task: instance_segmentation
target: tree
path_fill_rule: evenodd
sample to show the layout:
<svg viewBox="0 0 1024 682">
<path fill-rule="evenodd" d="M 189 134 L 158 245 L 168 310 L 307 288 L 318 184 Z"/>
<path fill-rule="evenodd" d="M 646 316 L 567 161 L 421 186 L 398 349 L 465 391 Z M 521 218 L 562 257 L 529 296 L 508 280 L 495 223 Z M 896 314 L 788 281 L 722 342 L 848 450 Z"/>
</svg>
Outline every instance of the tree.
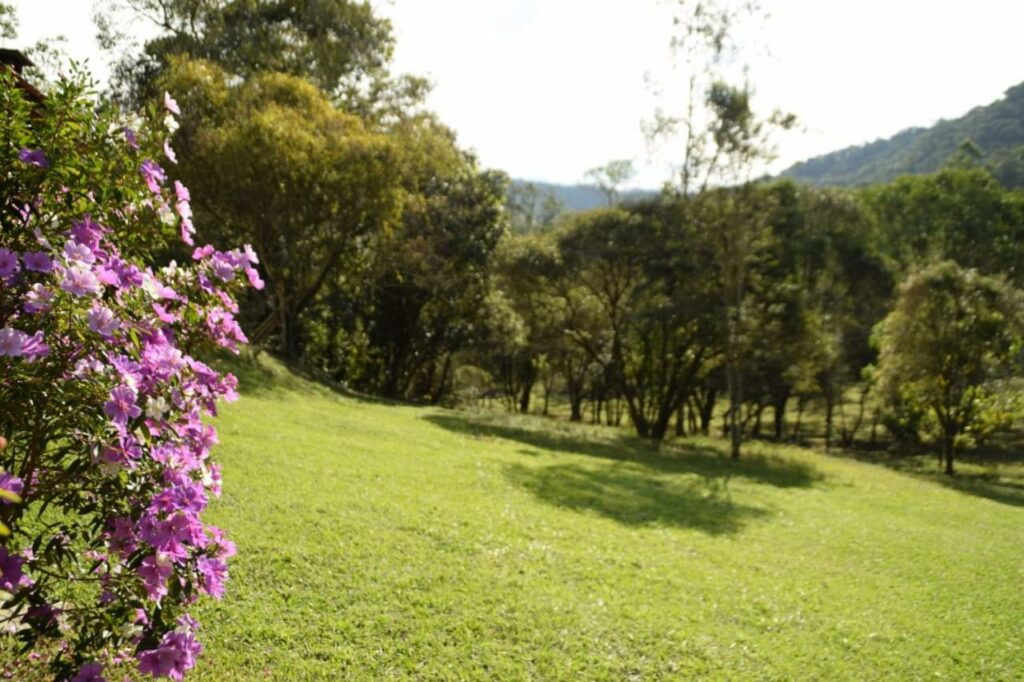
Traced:
<svg viewBox="0 0 1024 682">
<path fill-rule="evenodd" d="M 620 187 L 631 179 L 635 174 L 632 160 L 613 160 L 602 166 L 589 169 L 585 175 L 592 180 L 597 187 L 605 196 L 609 207 L 616 205 L 620 198 Z"/>
<path fill-rule="evenodd" d="M 339 0 L 118 0 L 108 4 L 96 17 L 102 45 L 110 51 L 132 41 L 131 28 L 139 20 L 147 21 L 158 30 L 158 35 L 139 46 L 125 50 L 115 66 L 112 79 L 120 98 L 135 102 L 149 101 L 160 93 L 158 80 L 177 56 L 210 61 L 234 78 L 246 79 L 262 72 L 276 72 L 307 79 L 349 110 L 371 117 L 375 109 L 402 110 L 407 103 L 419 101 L 426 89 L 426 81 L 415 78 L 392 78 L 387 69 L 395 46 L 390 21 L 376 16 L 370 3 Z"/>
<path fill-rule="evenodd" d="M 380 239 L 359 315 L 367 334 L 371 361 L 359 383 L 393 397 L 416 397 L 438 402 L 450 383 L 453 355 L 480 336 L 493 254 L 506 228 L 502 209 L 507 181 L 503 173 L 481 169 L 473 155 L 456 146 L 454 133 L 429 115 L 405 120 L 391 131 L 399 153 L 396 176 L 401 188 L 400 218 L 392 232 Z"/>
<path fill-rule="evenodd" d="M 696 222 L 679 215 L 688 209 L 684 202 L 654 203 L 627 211 L 618 208 L 597 210 L 580 216 L 559 238 L 559 247 L 568 275 L 578 285 L 564 290 L 567 308 L 580 310 L 588 299 L 597 304 L 602 324 L 596 334 L 589 329 L 569 329 L 575 343 L 586 352 L 592 362 L 602 366 L 612 385 L 623 394 L 632 424 L 640 436 L 660 440 L 666 435 L 671 418 L 691 393 L 700 374 L 712 355 L 718 331 L 718 302 L 709 286 L 711 280 L 701 276 L 707 255 L 700 247 Z"/>
<path fill-rule="evenodd" d="M 338 110 L 318 88 L 297 77 L 266 72 L 241 82 L 232 82 L 224 71 L 209 62 L 176 60 L 160 82 L 168 90 L 178 94 L 187 110 L 174 142 L 187 156 L 179 165 L 180 176 L 197 191 L 196 212 L 217 226 L 219 238 L 226 241 L 249 241 L 261 252 L 268 287 L 264 317 L 252 332 L 254 341 L 265 341 L 276 332 L 279 348 L 290 358 L 297 358 L 303 349 L 300 317 L 360 241 L 385 229 L 399 219 L 398 151 L 386 136 L 369 131 L 360 118 Z"/>
<path fill-rule="evenodd" d="M 895 306 L 876 331 L 879 354 L 878 371 L 883 393 L 890 405 L 909 403 L 934 418 L 930 429 L 940 446 L 940 456 L 948 475 L 954 474 L 954 456 L 956 449 L 1004 421 L 1006 415 L 995 408 L 996 382 L 1007 375 L 1015 365 L 1021 347 L 1022 313 L 1020 294 L 1000 278 L 985 276 L 946 261 L 911 274 L 901 287 Z"/>
<path fill-rule="evenodd" d="M 698 213 L 708 232 L 724 307 L 724 357 L 730 406 L 728 416 L 732 458 L 740 457 L 742 434 L 740 415 L 743 399 L 740 368 L 741 340 L 745 332 L 744 311 L 749 268 L 767 242 L 761 210 L 750 203 L 759 196 L 749 188 L 758 163 L 772 158 L 771 132 L 778 128 L 788 129 L 795 124 L 795 117 L 777 111 L 765 118 L 755 113 L 751 105 L 752 89 L 748 83 L 738 86 L 729 83 L 726 66 L 739 54 L 733 39 L 737 26 L 761 14 L 757 2 L 732 3 L 715 0 L 679 0 L 680 14 L 674 19 L 679 31 L 671 44 L 689 70 L 683 109 L 672 116 L 658 111 L 648 129 L 650 139 L 682 140 L 683 155 L 678 168 L 676 192 L 686 198 L 699 197 L 702 208 Z M 715 184 L 735 187 L 735 191 L 706 192 Z"/>
</svg>

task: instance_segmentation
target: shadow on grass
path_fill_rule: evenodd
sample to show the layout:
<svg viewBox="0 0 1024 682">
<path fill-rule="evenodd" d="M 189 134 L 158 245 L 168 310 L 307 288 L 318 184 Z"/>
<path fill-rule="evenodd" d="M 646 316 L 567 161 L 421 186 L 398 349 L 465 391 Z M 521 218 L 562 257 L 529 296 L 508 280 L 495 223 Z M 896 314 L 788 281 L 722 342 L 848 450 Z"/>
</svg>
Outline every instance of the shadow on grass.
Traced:
<svg viewBox="0 0 1024 682">
<path fill-rule="evenodd" d="M 843 450 L 832 454 L 877 465 L 969 495 L 980 497 L 1011 506 L 1024 507 L 1024 452 L 1010 444 L 1005 444 L 1001 447 L 991 446 L 985 449 L 966 452 L 958 456 L 955 463 L 956 472 L 952 477 L 943 473 L 942 466 L 934 454 L 910 453 L 896 453 L 881 451 Z"/>
<path fill-rule="evenodd" d="M 713 535 L 738 532 L 747 521 L 767 515 L 766 510 L 732 500 L 728 482 L 737 477 L 761 484 L 784 488 L 810 487 L 824 477 L 810 465 L 777 457 L 754 455 L 734 463 L 714 449 L 664 444 L 657 449 L 642 439 L 619 435 L 610 438 L 546 421 L 535 430 L 482 415 L 431 414 L 422 418 L 450 431 L 477 438 L 493 438 L 514 441 L 527 447 L 518 449 L 535 461 L 506 467 L 506 476 L 544 502 L 575 511 L 590 511 L 628 525 L 669 525 L 697 529 Z M 545 453 L 562 452 L 594 458 L 592 464 L 544 464 Z"/>
<path fill-rule="evenodd" d="M 965 473 L 950 477 L 942 475 L 931 476 L 941 484 L 963 493 L 985 498 L 1005 505 L 1024 507 L 1024 480 L 1018 479 L 1009 479 L 994 473 Z"/>
<path fill-rule="evenodd" d="M 630 526 L 666 525 L 696 529 L 714 536 L 739 532 L 749 520 L 765 516 L 769 513 L 761 508 L 735 502 L 729 493 L 727 479 L 652 475 L 649 469 L 633 462 L 607 462 L 594 466 L 567 464 L 532 467 L 516 464 L 507 467 L 505 473 L 509 480 L 527 490 L 545 503 L 572 511 L 594 513 Z"/>
</svg>

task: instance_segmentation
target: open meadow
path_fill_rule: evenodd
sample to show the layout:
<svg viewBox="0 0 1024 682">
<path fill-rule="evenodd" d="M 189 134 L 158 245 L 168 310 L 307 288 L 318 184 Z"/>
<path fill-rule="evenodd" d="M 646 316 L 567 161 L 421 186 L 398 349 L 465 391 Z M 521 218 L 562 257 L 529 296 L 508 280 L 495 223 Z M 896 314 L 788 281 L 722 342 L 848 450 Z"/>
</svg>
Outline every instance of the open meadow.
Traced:
<svg viewBox="0 0 1024 682">
<path fill-rule="evenodd" d="M 243 398 L 218 417 L 226 492 L 210 511 L 211 521 L 228 529 L 239 546 L 226 599 L 201 608 L 206 651 L 196 679 L 658 679 L 693 676 L 744 679 L 1015 679 L 1024 667 L 1020 630 L 1024 499 L 951 489 L 943 481 L 795 448 L 752 445 L 745 460 L 734 466 L 720 454 L 725 442 L 693 439 L 654 449 L 622 432 L 531 418 L 395 405 L 345 396 L 291 374 L 283 366 L 267 360 L 243 372 Z"/>
</svg>

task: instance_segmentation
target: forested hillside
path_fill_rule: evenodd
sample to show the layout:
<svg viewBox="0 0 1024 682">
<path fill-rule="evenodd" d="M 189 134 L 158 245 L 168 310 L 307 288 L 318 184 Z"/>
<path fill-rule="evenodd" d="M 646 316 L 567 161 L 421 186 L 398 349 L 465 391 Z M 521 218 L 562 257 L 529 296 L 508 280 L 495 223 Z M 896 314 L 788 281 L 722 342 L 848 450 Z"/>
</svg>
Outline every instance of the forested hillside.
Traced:
<svg viewBox="0 0 1024 682">
<path fill-rule="evenodd" d="M 783 172 L 783 176 L 824 186 L 856 186 L 889 181 L 901 175 L 934 172 L 947 165 L 984 165 L 1007 187 L 1024 187 L 1024 82 L 1007 90 L 1003 98 L 985 106 L 976 107 L 960 118 L 940 121 L 930 128 L 909 128 L 890 138 L 843 149 L 798 163 Z"/>
</svg>

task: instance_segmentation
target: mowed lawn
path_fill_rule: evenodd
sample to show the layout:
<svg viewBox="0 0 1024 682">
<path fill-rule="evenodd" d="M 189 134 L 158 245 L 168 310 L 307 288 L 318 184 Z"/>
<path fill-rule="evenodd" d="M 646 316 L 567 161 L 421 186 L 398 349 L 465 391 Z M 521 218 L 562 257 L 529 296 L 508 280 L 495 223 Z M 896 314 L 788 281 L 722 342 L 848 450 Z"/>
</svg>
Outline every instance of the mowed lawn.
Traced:
<svg viewBox="0 0 1024 682">
<path fill-rule="evenodd" d="M 685 442 L 656 451 L 619 432 L 526 418 L 384 404 L 347 397 L 288 374 L 279 364 L 264 362 L 260 371 L 246 372 L 244 397 L 218 417 L 225 492 L 208 513 L 209 520 L 228 529 L 239 548 L 225 600 L 200 607 L 205 651 L 193 679 L 651 680 L 696 677 L 744 679 L 1020 679 L 1024 673 L 1024 510 L 1021 499 L 955 490 L 936 480 L 799 449 L 750 446 L 748 459 L 736 466 L 719 456 L 720 441 Z"/>
</svg>

